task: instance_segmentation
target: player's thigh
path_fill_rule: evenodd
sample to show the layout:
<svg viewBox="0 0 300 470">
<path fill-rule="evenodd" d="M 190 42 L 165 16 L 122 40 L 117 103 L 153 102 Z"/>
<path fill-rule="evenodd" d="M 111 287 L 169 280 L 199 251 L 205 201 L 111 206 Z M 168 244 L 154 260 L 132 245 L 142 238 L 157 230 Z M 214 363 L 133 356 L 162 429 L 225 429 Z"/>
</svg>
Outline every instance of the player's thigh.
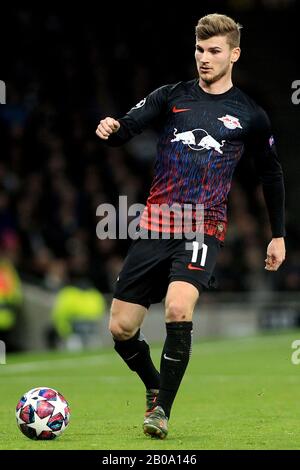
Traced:
<svg viewBox="0 0 300 470">
<path fill-rule="evenodd" d="M 125 333 L 134 334 L 140 327 L 142 323 L 147 312 L 147 310 L 144 306 L 137 304 L 121 300 L 114 298 L 111 305 L 109 329 L 114 334 L 121 333 Z"/>
<path fill-rule="evenodd" d="M 184 281 L 172 281 L 169 285 L 167 292 L 165 303 L 165 310 L 166 322 L 181 321 L 192 321 L 193 314 L 195 306 L 199 297 L 199 290 L 192 284 L 188 282 Z"/>
</svg>

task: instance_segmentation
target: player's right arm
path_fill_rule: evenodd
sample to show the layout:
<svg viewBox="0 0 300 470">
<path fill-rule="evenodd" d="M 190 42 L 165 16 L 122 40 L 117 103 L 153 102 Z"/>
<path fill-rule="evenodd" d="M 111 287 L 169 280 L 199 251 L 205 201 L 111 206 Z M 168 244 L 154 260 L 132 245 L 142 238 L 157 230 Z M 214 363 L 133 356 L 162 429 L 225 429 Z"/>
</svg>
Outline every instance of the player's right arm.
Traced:
<svg viewBox="0 0 300 470">
<path fill-rule="evenodd" d="M 139 134 L 157 118 L 163 114 L 167 108 L 168 97 L 171 87 L 170 85 L 166 85 L 159 88 L 151 93 L 132 108 L 130 110 L 125 116 L 117 120 L 111 117 L 107 117 L 101 120 L 97 128 L 96 133 L 101 139 L 107 141 L 107 144 L 111 146 L 116 146 L 121 145 L 127 142 L 134 136 Z"/>
<path fill-rule="evenodd" d="M 105 119 L 101 120 L 97 128 L 96 133 L 100 139 L 107 140 L 110 136 L 112 134 L 116 132 L 120 129 L 120 125 L 119 121 L 111 117 L 106 117 Z"/>
</svg>

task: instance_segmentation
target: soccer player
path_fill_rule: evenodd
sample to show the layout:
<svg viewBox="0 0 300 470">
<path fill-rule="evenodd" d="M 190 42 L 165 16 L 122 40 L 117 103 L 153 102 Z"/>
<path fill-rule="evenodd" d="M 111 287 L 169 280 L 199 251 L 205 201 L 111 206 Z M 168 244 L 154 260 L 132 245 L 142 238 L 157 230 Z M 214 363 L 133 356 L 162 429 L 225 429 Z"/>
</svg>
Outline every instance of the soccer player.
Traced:
<svg viewBox="0 0 300 470">
<path fill-rule="evenodd" d="M 203 288 L 209 287 L 219 250 L 224 240 L 227 226 L 226 203 L 234 170 L 246 147 L 251 149 L 262 184 L 273 237 L 267 247 L 265 270 L 276 271 L 285 259 L 284 186 L 282 169 L 277 157 L 269 120 L 265 112 L 250 97 L 232 84 L 232 69 L 240 55 L 240 25 L 226 15 L 210 14 L 200 19 L 196 27 L 196 45 L 195 56 L 198 74 L 197 79 L 164 86 L 152 92 L 120 119 L 108 117 L 100 121 L 95 134 L 112 146 L 121 145 L 141 132 L 159 117 L 162 125 L 158 143 L 154 177 L 145 210 L 140 219 L 140 230 L 149 234 L 170 232 L 170 239 L 139 238 L 133 241 L 116 283 L 111 309 L 110 328 L 115 344 L 115 349 L 131 370 L 136 372 L 145 385 L 147 407 L 143 426 L 145 434 L 162 439 L 167 436 L 171 408 L 187 366 L 191 352 L 192 320 L 195 305 Z M 205 243 L 194 242 L 192 251 L 187 249 L 186 240 L 175 238 L 174 219 L 170 219 L 169 227 L 164 222 L 156 205 L 167 204 L 169 208 L 174 202 L 184 208 L 185 203 L 192 205 L 192 219 L 196 213 L 194 209 L 198 203 L 204 206 L 204 219 L 202 228 Z M 151 303 L 161 301 L 165 296 L 166 337 L 161 357 L 159 373 L 151 360 L 149 345 L 139 330 Z"/>
</svg>

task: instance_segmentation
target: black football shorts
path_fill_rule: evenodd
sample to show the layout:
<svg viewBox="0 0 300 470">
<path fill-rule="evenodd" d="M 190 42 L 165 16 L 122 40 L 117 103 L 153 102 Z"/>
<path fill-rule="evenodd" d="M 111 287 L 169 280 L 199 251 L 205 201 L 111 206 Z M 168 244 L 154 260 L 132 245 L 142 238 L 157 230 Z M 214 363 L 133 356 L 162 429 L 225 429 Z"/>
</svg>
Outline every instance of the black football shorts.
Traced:
<svg viewBox="0 0 300 470">
<path fill-rule="evenodd" d="M 222 244 L 218 239 L 210 235 L 204 235 L 203 245 L 196 241 L 189 243 L 189 250 L 186 246 L 187 239 L 138 239 L 133 241 L 126 256 L 123 267 L 115 282 L 113 298 L 142 305 L 147 308 L 153 303 L 157 303 L 164 299 L 170 282 L 175 281 L 186 281 L 195 286 L 200 292 L 205 288 L 210 288 L 218 253 Z"/>
</svg>

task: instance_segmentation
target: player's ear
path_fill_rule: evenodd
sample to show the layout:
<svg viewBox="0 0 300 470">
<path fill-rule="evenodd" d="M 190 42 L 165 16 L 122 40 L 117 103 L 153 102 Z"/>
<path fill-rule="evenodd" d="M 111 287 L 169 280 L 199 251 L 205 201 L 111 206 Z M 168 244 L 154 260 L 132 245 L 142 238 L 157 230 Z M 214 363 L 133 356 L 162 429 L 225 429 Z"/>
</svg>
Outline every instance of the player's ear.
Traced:
<svg viewBox="0 0 300 470">
<path fill-rule="evenodd" d="M 232 49 L 231 54 L 231 63 L 235 63 L 239 59 L 241 52 L 241 51 L 240 47 L 236 47 Z"/>
</svg>

